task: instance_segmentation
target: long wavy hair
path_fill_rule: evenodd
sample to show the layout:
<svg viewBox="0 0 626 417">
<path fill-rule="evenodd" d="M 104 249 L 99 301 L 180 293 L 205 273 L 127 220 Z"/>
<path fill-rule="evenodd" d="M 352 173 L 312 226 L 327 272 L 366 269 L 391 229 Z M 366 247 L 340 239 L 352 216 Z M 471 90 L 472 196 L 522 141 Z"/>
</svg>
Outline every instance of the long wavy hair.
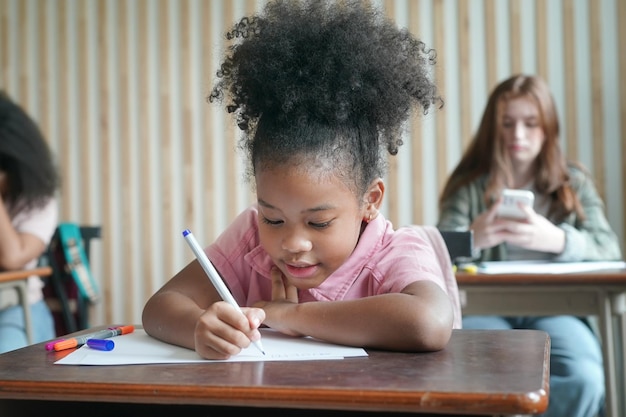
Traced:
<svg viewBox="0 0 626 417">
<path fill-rule="evenodd" d="M 552 199 L 548 215 L 561 220 L 573 211 L 584 219 L 582 206 L 570 184 L 568 164 L 573 164 L 582 169 L 581 165 L 574 162 L 568 162 L 564 156 L 560 144 L 559 120 L 554 100 L 547 84 L 543 79 L 537 76 L 518 74 L 505 80 L 495 87 L 489 98 L 476 134 L 463 155 L 461 160 L 448 179 L 440 197 L 440 205 L 461 188 L 482 176 L 488 176 L 488 181 L 484 196 L 487 205 L 491 204 L 504 188 L 513 187 L 512 166 L 509 155 L 504 146 L 502 127 L 503 112 L 508 101 L 521 97 L 529 99 L 536 105 L 539 113 L 539 122 L 545 136 L 545 140 L 534 164 L 535 189 L 542 194 L 547 195 Z"/>
</svg>

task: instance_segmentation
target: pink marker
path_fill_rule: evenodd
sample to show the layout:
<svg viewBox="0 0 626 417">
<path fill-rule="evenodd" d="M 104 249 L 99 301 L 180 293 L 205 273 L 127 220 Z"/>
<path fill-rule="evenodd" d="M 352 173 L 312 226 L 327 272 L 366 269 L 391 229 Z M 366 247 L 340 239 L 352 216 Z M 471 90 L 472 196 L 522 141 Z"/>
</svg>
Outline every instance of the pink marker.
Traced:
<svg viewBox="0 0 626 417">
<path fill-rule="evenodd" d="M 45 344 L 45 349 L 48 351 L 53 351 L 54 349 L 54 345 L 59 342 L 66 340 L 64 339 L 56 339 L 55 341 L 49 342 Z"/>
</svg>

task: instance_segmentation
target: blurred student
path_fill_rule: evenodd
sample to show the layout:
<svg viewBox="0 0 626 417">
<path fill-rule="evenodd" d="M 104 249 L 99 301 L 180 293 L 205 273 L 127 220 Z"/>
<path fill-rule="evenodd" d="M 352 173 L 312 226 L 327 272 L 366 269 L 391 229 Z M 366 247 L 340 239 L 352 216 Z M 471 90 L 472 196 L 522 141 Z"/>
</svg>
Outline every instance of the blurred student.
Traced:
<svg viewBox="0 0 626 417">
<path fill-rule="evenodd" d="M 57 225 L 57 203 L 55 195 L 58 185 L 58 177 L 49 148 L 39 128 L 26 112 L 5 93 L 0 90 L 0 270 L 19 270 L 36 267 L 39 258 L 47 247 Z M 23 312 L 15 289 L 5 289 L 0 291 L 0 352 L 7 352 L 27 345 L 27 340 Z M 34 342 L 38 343 L 55 337 L 53 317 L 43 298 L 41 277 L 33 276 L 28 279 L 28 300 L 30 305 Z"/>
<path fill-rule="evenodd" d="M 559 122 L 553 98 L 546 83 L 538 76 L 516 75 L 499 84 L 490 95 L 476 135 L 446 183 L 440 198 L 439 230 L 473 230 L 477 261 L 522 260 L 583 261 L 620 260 L 622 256 L 618 241 L 605 216 L 605 207 L 587 170 L 578 163 L 565 160 L 559 141 Z M 463 328 L 502 329 L 508 328 L 545 330 L 551 337 L 551 370 L 549 407 L 544 416 L 589 417 L 597 415 L 603 407 L 605 390 L 601 348 L 598 340 L 584 321 L 572 316 L 524 317 L 467 316 L 463 318 Z M 525 217 L 519 219 L 507 218 L 497 215 L 503 201 L 501 194 L 504 188 L 533 191 L 535 197 L 533 207 L 520 205 Z"/>
</svg>

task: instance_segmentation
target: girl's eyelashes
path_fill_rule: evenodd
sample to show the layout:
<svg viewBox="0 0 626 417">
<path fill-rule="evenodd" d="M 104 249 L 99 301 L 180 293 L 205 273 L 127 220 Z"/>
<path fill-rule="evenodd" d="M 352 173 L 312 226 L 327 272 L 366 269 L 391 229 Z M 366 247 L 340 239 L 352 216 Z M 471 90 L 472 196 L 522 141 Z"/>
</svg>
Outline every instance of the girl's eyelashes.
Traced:
<svg viewBox="0 0 626 417">
<path fill-rule="evenodd" d="M 326 222 L 317 223 L 311 222 L 309 223 L 312 227 L 320 229 L 327 228 L 332 222 L 333 221 L 328 221 Z"/>
<path fill-rule="evenodd" d="M 332 220 L 329 221 L 323 222 L 310 222 L 308 223 L 311 227 L 319 229 L 323 229 L 328 227 L 332 224 Z M 263 216 L 262 219 L 263 223 L 274 226 L 280 225 L 284 223 L 284 221 L 282 220 L 273 220 L 266 218 L 268 217 Z"/>
<path fill-rule="evenodd" d="M 262 219 L 262 220 L 265 224 L 272 225 L 278 225 L 283 223 L 283 221 L 279 220 L 271 220 L 263 216 Z"/>
</svg>

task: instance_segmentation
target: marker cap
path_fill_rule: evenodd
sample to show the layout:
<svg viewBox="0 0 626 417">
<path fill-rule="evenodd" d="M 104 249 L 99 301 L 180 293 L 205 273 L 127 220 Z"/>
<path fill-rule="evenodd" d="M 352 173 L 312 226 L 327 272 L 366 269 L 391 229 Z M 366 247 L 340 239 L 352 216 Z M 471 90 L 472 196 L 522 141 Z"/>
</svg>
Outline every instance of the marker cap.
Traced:
<svg viewBox="0 0 626 417">
<path fill-rule="evenodd" d="M 127 325 L 123 326 L 119 326 L 118 329 L 122 332 L 119 334 L 123 335 L 128 334 L 134 332 L 134 326 L 132 325 Z"/>
<path fill-rule="evenodd" d="M 114 349 L 114 345 L 115 345 L 113 341 L 108 339 L 88 339 L 86 345 L 93 349 L 105 351 L 110 351 Z"/>
<path fill-rule="evenodd" d="M 66 349 L 70 349 L 78 346 L 78 341 L 74 338 L 70 338 L 72 339 L 63 340 L 56 343 L 55 343 L 53 347 L 55 351 L 65 350 Z"/>
<path fill-rule="evenodd" d="M 55 344 L 64 340 L 66 339 L 57 339 L 55 340 L 54 340 L 45 344 L 45 349 L 48 351 L 52 351 L 54 350 L 54 346 Z"/>
</svg>

